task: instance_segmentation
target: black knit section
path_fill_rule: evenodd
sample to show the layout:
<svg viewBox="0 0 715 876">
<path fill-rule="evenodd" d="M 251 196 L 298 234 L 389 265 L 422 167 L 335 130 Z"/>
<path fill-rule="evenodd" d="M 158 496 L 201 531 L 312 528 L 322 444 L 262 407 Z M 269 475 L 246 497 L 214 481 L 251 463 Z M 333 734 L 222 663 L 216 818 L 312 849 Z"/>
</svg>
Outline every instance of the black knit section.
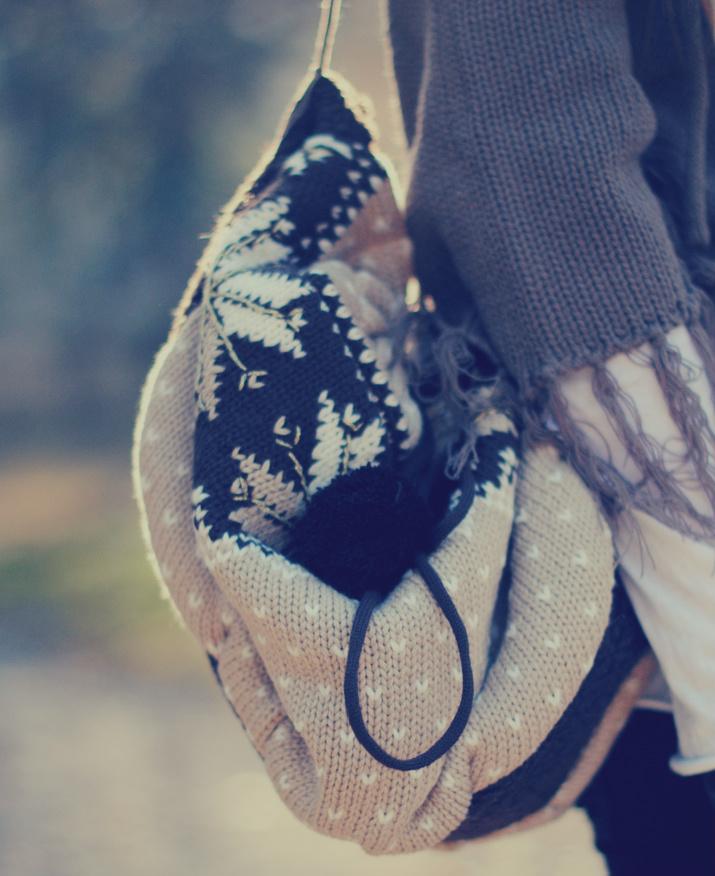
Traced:
<svg viewBox="0 0 715 876">
<path fill-rule="evenodd" d="M 337 242 L 336 224 L 347 225 L 351 222 L 344 214 L 337 219 L 333 209 L 338 202 L 345 208 L 361 209 L 364 198 L 373 194 L 370 177 L 385 179 L 386 171 L 371 151 L 372 134 L 369 125 L 371 121 L 357 101 L 357 95 L 352 93 L 353 104 L 349 104 L 339 85 L 325 76 L 319 76 L 309 83 L 288 107 L 284 118 L 279 122 L 273 141 L 234 193 L 224 213 L 229 215 L 253 208 L 266 198 L 288 198 L 291 204 L 290 225 L 283 225 L 290 230 L 271 229 L 271 237 L 292 250 L 285 261 L 296 267 L 306 267 L 316 262 L 323 254 L 319 240 Z M 284 161 L 292 154 L 306 147 L 306 140 L 321 135 L 326 135 L 351 146 L 368 165 L 358 165 L 335 152 L 330 159 L 320 163 L 308 173 L 293 175 L 283 171 Z M 186 295 L 175 317 L 179 322 L 199 306 L 206 292 L 206 279 L 202 276 L 191 293 Z M 350 181 L 348 173 L 357 169 L 363 172 L 357 182 Z M 342 85 L 349 90 L 349 83 Z"/>
<path fill-rule="evenodd" d="M 333 80 L 325 76 L 318 76 L 309 84 L 291 107 L 286 121 L 278 124 L 278 144 L 270 161 L 256 178 L 250 190 L 251 195 L 258 195 L 264 192 L 268 186 L 278 179 L 282 163 L 287 156 L 303 146 L 306 139 L 314 134 L 329 133 L 338 139 L 350 143 L 358 143 L 365 148 L 371 143 L 372 135 L 361 115 L 359 107 L 347 105 L 345 96 Z M 384 174 L 376 168 L 373 172 Z"/>
<path fill-rule="evenodd" d="M 360 435 L 366 424 L 381 421 L 388 435 L 373 463 L 387 466 L 396 465 L 396 442 L 405 436 L 398 428 L 400 409 L 385 404 L 388 387 L 371 382 L 377 368 L 373 362 L 360 362 L 359 357 L 366 347 L 364 340 L 347 337 L 353 321 L 347 316 L 338 317 L 339 297 L 321 294 L 329 282 L 327 275 L 283 270 L 280 276 L 303 283 L 307 294 L 274 311 L 287 317 L 298 300 L 304 322 L 299 335 L 304 355 L 298 359 L 284 353 L 277 345 L 269 346 L 238 335 L 232 335 L 233 350 L 270 384 L 264 392 L 237 392 L 241 374 L 225 349 L 215 358 L 222 370 L 218 393 L 220 415 L 213 420 L 206 411 L 199 412 L 195 425 L 193 463 L 194 484 L 206 491 L 201 522 L 209 527 L 212 541 L 227 535 L 241 536 L 243 524 L 231 516 L 238 509 L 254 506 L 251 490 L 239 497 L 232 489 L 235 480 L 246 475 L 241 466 L 247 457 L 292 487 L 297 495 L 301 490 L 301 472 L 308 472 L 318 448 L 317 430 L 323 408 L 334 406 L 340 413 L 350 407 L 360 425 L 355 434 Z M 280 416 L 306 437 L 288 452 L 283 444 L 276 441 L 275 424 Z M 237 457 L 236 448 L 244 454 Z"/>
</svg>

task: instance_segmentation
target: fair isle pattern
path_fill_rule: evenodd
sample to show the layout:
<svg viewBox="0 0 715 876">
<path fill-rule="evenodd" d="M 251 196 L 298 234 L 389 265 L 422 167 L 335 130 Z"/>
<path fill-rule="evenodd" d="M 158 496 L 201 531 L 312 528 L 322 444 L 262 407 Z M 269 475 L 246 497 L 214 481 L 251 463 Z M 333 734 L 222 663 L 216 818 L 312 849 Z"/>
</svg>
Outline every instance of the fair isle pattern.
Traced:
<svg viewBox="0 0 715 876">
<path fill-rule="evenodd" d="M 233 278 L 233 295 L 203 302 L 202 346 L 205 356 L 200 363 L 194 459 L 195 492 L 201 505 L 199 522 L 216 538 L 249 533 L 274 546 L 281 547 L 291 521 L 302 511 L 312 495 L 343 473 L 368 465 L 390 464 L 409 437 L 397 396 L 388 389 L 389 376 L 375 365 L 376 356 L 326 275 L 315 274 L 252 270 Z M 220 382 L 212 377 L 220 367 Z"/>
<path fill-rule="evenodd" d="M 265 189 L 258 181 L 247 199 L 213 235 L 203 261 L 205 274 L 201 296 L 201 349 L 197 379 L 197 415 L 194 455 L 194 484 L 197 526 L 214 540 L 227 536 L 254 536 L 274 548 L 283 546 L 292 520 L 301 513 L 312 495 L 340 475 L 359 467 L 390 464 L 415 441 L 388 372 L 378 367 L 375 346 L 357 326 L 329 276 L 315 262 L 343 236 L 362 205 L 384 184 L 386 173 L 368 147 L 364 127 L 348 119 L 338 131 L 312 134 L 276 161 Z"/>
<path fill-rule="evenodd" d="M 378 462 L 411 432 L 403 395 L 394 389 L 397 406 L 387 403 L 391 388 L 370 375 L 387 372 L 360 358 L 369 347 L 360 329 L 350 337 L 352 319 L 339 313 L 347 299 L 316 263 L 289 264 L 285 239 L 268 234 L 253 245 L 288 261 L 244 263 L 232 238 L 230 213 L 220 224 L 144 386 L 134 443 L 135 490 L 151 559 L 180 616 L 211 658 L 221 685 L 284 802 L 303 822 L 324 833 L 357 842 L 372 855 L 433 848 L 470 819 L 479 827 L 478 800 L 521 772 L 554 734 L 589 679 L 597 678 L 595 662 L 614 614 L 614 563 L 610 532 L 583 483 L 549 445 L 531 450 L 518 460 L 518 441 L 511 422 L 499 413 L 484 414 L 478 424 L 483 448 L 475 492 L 466 515 L 430 557 L 465 624 L 477 690 L 467 728 L 447 754 L 424 769 L 399 772 L 379 764 L 356 740 L 348 723 L 342 686 L 355 603 L 284 557 L 277 546 L 284 521 L 298 510 L 314 479 L 334 477 L 336 455 L 317 433 L 325 425 L 331 434 L 373 429 L 381 442 L 364 441 Z M 459 662 L 450 629 L 418 573 L 408 573 L 372 616 L 360 665 L 360 701 L 371 736 L 397 757 L 413 756 L 439 737 L 451 719 L 462 691 Z M 399 257 L 405 235 L 387 176 L 330 249 L 306 234 L 305 251 L 343 262 L 348 275 L 369 266 L 397 298 L 402 297 L 410 266 Z M 259 178 L 279 192 L 285 157 L 299 155 L 295 140 L 304 122 L 310 134 L 339 134 L 353 118 L 335 84 L 323 77 Z M 293 421 L 292 397 L 305 387 L 285 378 L 311 357 L 316 347 L 309 326 L 330 337 L 339 367 L 307 399 L 315 405 L 309 421 Z M 548 770 L 539 777 L 563 807 L 574 800 L 599 762 L 584 770 L 577 750 L 554 778 Z M 330 168 L 337 147 L 323 138 L 310 154 L 293 158 L 288 166 L 303 181 L 307 166 Z M 494 612 L 508 566 L 507 628 L 495 659 L 488 663 Z M 617 670 L 634 688 L 615 711 L 626 715 L 636 698 L 641 680 L 631 672 L 640 654 L 620 654 Z M 266 445 L 242 444 L 221 430 L 243 435 L 238 406 L 255 404 L 261 418 L 250 430 Z M 266 210 L 256 182 L 252 198 L 265 223 L 296 220 L 288 204 Z M 500 828 L 538 809 L 510 817 L 508 800 L 493 821 Z M 233 228 L 255 228 L 259 220 L 239 211 Z M 298 460 L 306 482 L 300 485 L 290 453 Z M 234 262 L 214 273 L 225 252 Z M 298 239 L 299 230 L 283 225 L 281 233 Z M 510 789 L 510 801 L 520 797 L 519 782 Z M 244 322 L 234 308 L 256 315 Z M 354 409 L 346 409 L 348 381 Z M 603 710 L 588 717 L 594 729 Z M 228 341 L 242 364 L 232 360 Z"/>
</svg>

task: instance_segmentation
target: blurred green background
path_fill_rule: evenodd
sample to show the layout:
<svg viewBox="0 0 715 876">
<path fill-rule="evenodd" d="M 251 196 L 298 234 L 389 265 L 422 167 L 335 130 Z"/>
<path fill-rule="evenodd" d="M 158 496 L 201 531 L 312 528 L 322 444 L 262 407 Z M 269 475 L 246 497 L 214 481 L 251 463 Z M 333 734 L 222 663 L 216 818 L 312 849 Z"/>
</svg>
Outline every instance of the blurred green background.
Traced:
<svg viewBox="0 0 715 876">
<path fill-rule="evenodd" d="M 2 648 L 12 655 L 44 655 L 86 648 L 124 661 L 158 663 L 157 639 L 167 632 L 167 613 L 158 603 L 138 539 L 128 474 L 131 433 L 141 385 L 153 356 L 168 331 L 171 316 L 219 209 L 260 157 L 310 60 L 319 13 L 319 0 L 64 0 L 50 5 L 39 0 L 1 0 L 3 26 L 0 30 L 0 197 L 6 209 L 0 245 L 0 345 L 0 485 L 6 498 L 0 513 L 3 585 Z M 399 117 L 391 114 L 386 97 L 378 3 L 347 4 L 336 55 L 341 70 L 381 101 L 376 111 L 389 121 L 382 143 L 393 155 L 402 149 Z"/>
<path fill-rule="evenodd" d="M 426 873 L 438 865 L 445 873 L 602 874 L 600 858 L 590 848 L 590 828 L 579 812 L 523 837 L 452 851 L 376 861 L 350 846 L 313 835 L 284 810 L 240 729 L 213 683 L 203 656 L 163 602 L 145 557 L 132 498 L 129 468 L 131 432 L 142 381 L 219 207 L 258 159 L 309 64 L 319 13 L 318 0 L 0 0 L 0 197 L 4 210 L 0 250 L 0 645 L 0 872 L 8 876 L 83 876 L 87 874 L 188 874 L 359 873 Z M 382 148 L 393 158 L 404 184 L 408 167 L 393 81 L 388 76 L 384 16 L 380 0 L 346 0 L 333 65 L 374 100 Z"/>
</svg>

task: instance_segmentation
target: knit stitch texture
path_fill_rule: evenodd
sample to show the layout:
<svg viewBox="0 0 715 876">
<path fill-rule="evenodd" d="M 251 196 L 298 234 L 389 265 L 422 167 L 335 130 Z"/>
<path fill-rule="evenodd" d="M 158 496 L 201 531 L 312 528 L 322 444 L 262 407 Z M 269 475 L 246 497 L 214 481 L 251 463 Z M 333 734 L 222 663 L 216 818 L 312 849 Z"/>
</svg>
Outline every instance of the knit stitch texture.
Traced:
<svg viewBox="0 0 715 876">
<path fill-rule="evenodd" d="M 289 394 L 309 387 L 264 363 L 311 349 L 307 325 L 323 325 L 328 337 L 339 336 L 335 373 L 323 375 L 327 386 L 368 349 L 363 330 L 341 311 L 351 299 L 321 271 L 321 259 L 343 261 L 343 274 L 368 269 L 400 298 L 410 273 L 409 249 L 387 171 L 380 174 L 341 231 L 309 210 L 342 206 L 290 199 L 282 177 L 309 171 L 324 179 L 326 192 L 341 173 L 349 176 L 356 121 L 333 82 L 319 79 L 272 159 L 224 212 L 146 382 L 135 434 L 134 461 L 135 488 L 152 563 L 184 622 L 210 656 L 217 677 L 285 804 L 315 830 L 356 841 L 371 854 L 406 852 L 438 845 L 470 818 L 462 835 L 483 835 L 538 815 L 551 818 L 576 798 L 602 759 L 646 679 L 647 649 L 615 579 L 612 535 L 587 488 L 550 444 L 520 455 L 514 424 L 499 411 L 483 412 L 476 427 L 482 461 L 494 455 L 484 478 L 478 476 L 464 516 L 429 557 L 467 630 L 469 655 L 477 691 L 465 730 L 447 753 L 426 767 L 402 772 L 377 762 L 352 733 L 341 688 L 356 603 L 279 553 L 281 526 L 299 512 L 292 490 L 276 489 L 269 506 L 238 484 L 236 503 L 226 465 L 240 468 L 253 454 L 252 439 L 263 453 Z M 410 571 L 373 614 L 359 668 L 359 695 L 368 730 L 384 749 L 405 759 L 437 740 L 455 711 L 463 681 L 451 631 L 419 573 Z M 378 365 L 372 350 L 369 386 L 383 390 L 365 396 L 371 416 L 394 420 L 372 447 L 375 461 L 396 442 L 410 443 L 410 418 L 404 415 L 406 396 Z M 241 424 L 242 451 L 226 459 L 222 443 L 210 444 L 222 421 L 237 423 L 249 393 L 265 396 L 252 421 Z M 550 753 L 537 769 L 542 787 L 526 809 L 515 804 L 535 778 L 533 770 L 518 771 L 542 750 Z M 307 461 L 322 444 L 328 460 L 342 444 L 341 432 L 310 447 L 311 428 L 302 429 Z M 578 732 L 563 730 L 565 715 L 576 703 Z M 241 319 L 217 301 L 221 297 L 246 311 Z M 482 823 L 479 793 L 507 782 L 486 798 Z M 495 623 L 498 600 L 506 602 L 503 623 Z M 310 398 L 320 400 L 321 386 L 310 384 Z M 615 632 L 621 648 L 603 647 Z M 571 742 L 562 754 L 559 739 L 564 731 Z M 450 499 L 452 508 L 464 498 L 457 488 Z M 293 248 L 305 253 L 302 273 Z M 366 390 L 354 376 L 356 399 Z M 211 492 L 195 478 L 212 478 Z"/>
<path fill-rule="evenodd" d="M 385 0 L 386 42 L 411 158 L 405 210 L 407 230 L 415 249 L 415 269 L 424 292 L 433 298 L 443 319 L 469 336 L 476 335 L 495 361 L 521 420 L 525 442 L 554 441 L 598 498 L 610 521 L 635 508 L 694 538 L 715 538 L 715 438 L 691 385 L 692 371 L 665 338 L 669 329 L 687 324 L 715 392 L 714 326 L 715 272 L 713 178 L 715 171 L 712 94 L 715 83 L 715 53 L 711 29 L 699 0 L 594 0 L 585 4 L 540 0 L 525 6 L 515 0 L 493 3 L 468 0 Z M 664 451 L 640 428 L 635 403 L 603 367 L 609 357 L 651 341 L 652 365 L 695 466 L 696 474 L 713 506 L 709 513 L 697 513 L 664 459 Z M 592 365 L 595 396 L 607 409 L 641 477 L 628 483 L 609 462 L 599 459 L 567 409 L 557 378 L 583 365 Z M 545 424 L 550 418 L 557 426 L 550 436 Z"/>
</svg>

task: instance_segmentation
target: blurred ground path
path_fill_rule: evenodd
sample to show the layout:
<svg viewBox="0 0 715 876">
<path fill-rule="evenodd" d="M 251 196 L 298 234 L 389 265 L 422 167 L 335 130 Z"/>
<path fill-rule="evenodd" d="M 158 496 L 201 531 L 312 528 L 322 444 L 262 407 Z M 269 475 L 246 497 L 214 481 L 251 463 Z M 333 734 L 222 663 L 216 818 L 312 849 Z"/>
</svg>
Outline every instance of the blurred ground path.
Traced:
<svg viewBox="0 0 715 876">
<path fill-rule="evenodd" d="M 353 844 L 327 839 L 307 829 L 282 806 L 240 728 L 209 679 L 161 679 L 117 672 L 79 658 L 7 663 L 0 671 L 0 872 L 6 876 L 163 876 L 259 876 L 289 873 L 293 876 L 351 876 L 368 872 L 374 876 L 418 876 L 439 871 L 440 876 L 573 876 L 599 876 L 605 872 L 599 856 L 590 849 L 590 827 L 580 812 L 573 810 L 556 823 L 519 836 L 448 852 L 429 852 L 397 858 L 370 858 Z"/>
</svg>

